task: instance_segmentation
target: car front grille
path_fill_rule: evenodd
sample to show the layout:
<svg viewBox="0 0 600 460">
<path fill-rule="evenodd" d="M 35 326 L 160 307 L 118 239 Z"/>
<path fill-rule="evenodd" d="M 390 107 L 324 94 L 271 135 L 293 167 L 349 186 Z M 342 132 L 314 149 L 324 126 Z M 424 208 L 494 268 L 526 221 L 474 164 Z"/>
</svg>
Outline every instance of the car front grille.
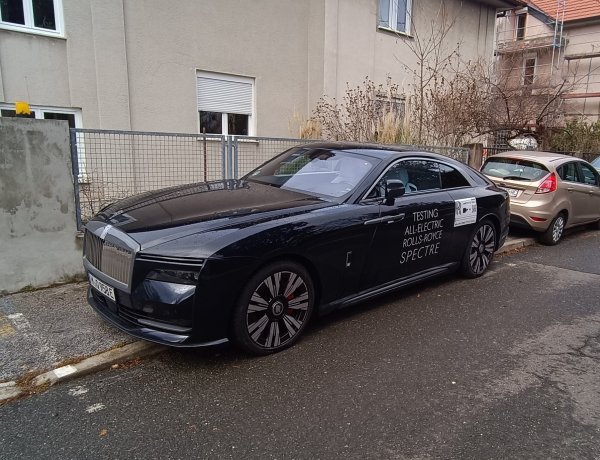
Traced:
<svg viewBox="0 0 600 460">
<path fill-rule="evenodd" d="M 129 286 L 131 275 L 133 259 L 133 254 L 131 250 L 113 241 L 106 241 L 86 230 L 84 244 L 84 255 L 88 262 L 103 273 L 116 280 Z"/>
</svg>

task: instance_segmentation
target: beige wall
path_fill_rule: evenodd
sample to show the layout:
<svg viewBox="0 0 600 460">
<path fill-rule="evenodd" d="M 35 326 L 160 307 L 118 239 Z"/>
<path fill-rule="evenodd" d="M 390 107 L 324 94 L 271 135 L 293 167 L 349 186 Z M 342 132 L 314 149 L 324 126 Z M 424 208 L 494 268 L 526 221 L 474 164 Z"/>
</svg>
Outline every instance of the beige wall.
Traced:
<svg viewBox="0 0 600 460">
<path fill-rule="evenodd" d="M 35 105 L 81 108 L 84 128 L 93 128 L 175 132 L 197 132 L 196 71 L 200 70 L 254 77 L 256 101 L 255 134 L 265 136 L 294 136 L 289 127 L 294 112 L 306 118 L 321 95 L 342 97 L 348 83 L 356 86 L 367 76 L 377 83 L 383 83 L 388 75 L 407 90 L 412 80 L 406 66 L 413 69 L 415 61 L 407 46 L 414 38 L 377 30 L 377 0 L 246 0 L 209 1 L 184 0 L 174 3 L 154 0 L 63 0 L 65 38 L 51 38 L 0 29 L 0 98 L 5 102 L 25 100 Z M 451 18 L 456 18 L 457 24 L 446 40 L 450 49 L 460 42 L 464 58 L 492 57 L 495 10 L 474 1 L 446 0 Z M 432 17 L 438 10 L 441 0 L 413 0 L 413 30 L 425 32 Z"/>
<path fill-rule="evenodd" d="M 328 96 L 340 98 L 344 95 L 347 82 L 352 86 L 360 84 L 367 76 L 376 83 L 384 83 L 388 75 L 406 92 L 410 92 L 410 86 L 413 81 L 411 70 L 416 68 L 416 59 L 408 44 L 414 43 L 414 35 L 426 36 L 431 29 L 431 23 L 439 13 L 442 2 L 438 0 L 413 0 L 412 27 L 410 36 L 395 33 L 377 28 L 378 1 L 374 0 L 327 0 L 326 5 L 326 22 L 325 46 L 326 54 L 324 91 Z M 446 51 L 451 52 L 459 43 L 462 57 L 466 60 L 475 60 L 479 57 L 491 60 L 494 43 L 495 10 L 474 2 L 445 1 L 448 20 L 456 21 L 445 41 Z"/>
</svg>

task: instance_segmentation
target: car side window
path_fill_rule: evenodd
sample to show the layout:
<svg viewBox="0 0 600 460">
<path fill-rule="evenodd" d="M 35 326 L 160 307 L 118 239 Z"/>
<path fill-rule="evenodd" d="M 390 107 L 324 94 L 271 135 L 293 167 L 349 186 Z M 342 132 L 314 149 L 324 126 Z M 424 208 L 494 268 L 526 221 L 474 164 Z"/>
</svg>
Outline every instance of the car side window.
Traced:
<svg viewBox="0 0 600 460">
<path fill-rule="evenodd" d="M 470 186 L 470 184 L 466 178 L 459 171 L 452 167 L 441 163 L 439 165 L 441 181 L 441 187 L 444 189 L 463 187 Z"/>
<path fill-rule="evenodd" d="M 598 173 L 586 164 L 580 163 L 580 167 L 582 173 L 580 182 L 582 182 L 588 185 L 593 185 L 598 186 L 599 184 Z"/>
<path fill-rule="evenodd" d="M 557 172 L 558 172 L 559 176 L 563 181 L 574 182 L 579 182 L 579 176 L 576 162 L 571 162 L 565 164 L 558 168 Z"/>
<path fill-rule="evenodd" d="M 384 175 L 369 194 L 366 198 L 376 198 L 385 196 L 385 183 L 389 180 L 401 180 L 405 187 L 405 194 L 415 193 L 416 192 L 432 190 L 441 188 L 440 172 L 438 163 L 432 161 L 422 160 L 402 160 L 393 165 Z"/>
</svg>

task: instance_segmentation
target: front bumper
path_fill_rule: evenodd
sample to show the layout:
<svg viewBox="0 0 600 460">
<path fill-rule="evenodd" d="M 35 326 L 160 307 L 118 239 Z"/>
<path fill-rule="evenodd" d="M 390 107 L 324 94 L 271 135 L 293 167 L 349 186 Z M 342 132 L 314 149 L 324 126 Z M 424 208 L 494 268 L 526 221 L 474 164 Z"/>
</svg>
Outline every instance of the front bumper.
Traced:
<svg viewBox="0 0 600 460">
<path fill-rule="evenodd" d="M 228 342 L 227 338 L 209 341 L 196 341 L 191 333 L 180 333 L 168 332 L 155 328 L 143 326 L 131 320 L 127 319 L 126 315 L 119 314 L 120 309 L 126 309 L 117 303 L 106 297 L 90 286 L 88 290 L 87 298 L 88 302 L 100 316 L 113 325 L 124 332 L 135 337 L 160 344 L 175 347 L 202 347 L 218 345 Z"/>
</svg>

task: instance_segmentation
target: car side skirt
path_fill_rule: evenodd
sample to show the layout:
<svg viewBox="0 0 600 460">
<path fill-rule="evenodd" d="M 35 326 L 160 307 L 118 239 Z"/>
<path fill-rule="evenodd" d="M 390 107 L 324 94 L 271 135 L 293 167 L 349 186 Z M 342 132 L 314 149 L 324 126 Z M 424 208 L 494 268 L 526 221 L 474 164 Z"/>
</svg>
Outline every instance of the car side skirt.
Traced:
<svg viewBox="0 0 600 460">
<path fill-rule="evenodd" d="M 441 265 L 395 281 L 371 288 L 333 302 L 325 306 L 321 306 L 321 313 L 329 312 L 336 309 L 344 308 L 387 293 L 392 292 L 410 285 L 418 283 L 427 279 L 431 278 L 455 271 L 459 267 L 459 262 L 452 262 L 447 264 Z"/>
</svg>

